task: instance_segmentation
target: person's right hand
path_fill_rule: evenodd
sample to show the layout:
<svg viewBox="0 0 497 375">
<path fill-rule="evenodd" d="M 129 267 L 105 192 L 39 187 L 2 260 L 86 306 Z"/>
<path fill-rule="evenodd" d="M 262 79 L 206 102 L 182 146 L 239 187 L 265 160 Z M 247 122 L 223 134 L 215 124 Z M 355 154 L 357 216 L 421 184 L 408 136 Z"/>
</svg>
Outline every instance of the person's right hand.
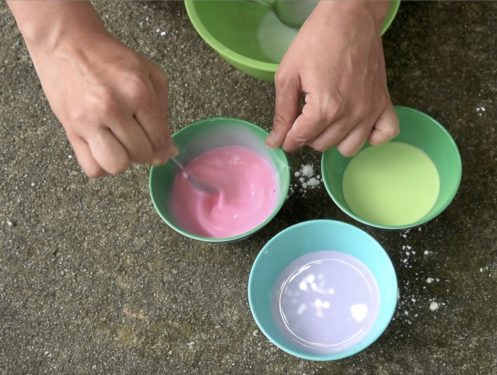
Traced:
<svg viewBox="0 0 497 375">
<path fill-rule="evenodd" d="M 164 73 L 155 65 L 122 44 L 103 30 L 86 37 L 79 35 L 77 40 L 66 41 L 52 50 L 45 50 L 41 48 L 30 48 L 30 52 L 43 88 L 52 109 L 64 128 L 80 165 L 85 173 L 90 177 L 97 177 L 109 174 L 115 175 L 127 169 L 131 162 L 157 164 L 164 162 L 178 151 L 172 142 L 168 125 L 167 107 L 168 103 L 168 82 Z"/>
</svg>

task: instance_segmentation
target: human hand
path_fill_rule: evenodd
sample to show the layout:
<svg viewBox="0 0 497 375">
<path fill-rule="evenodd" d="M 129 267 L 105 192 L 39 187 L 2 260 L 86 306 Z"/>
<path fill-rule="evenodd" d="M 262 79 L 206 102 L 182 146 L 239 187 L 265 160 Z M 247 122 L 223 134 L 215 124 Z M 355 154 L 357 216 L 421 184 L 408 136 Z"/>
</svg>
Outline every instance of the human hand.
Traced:
<svg viewBox="0 0 497 375">
<path fill-rule="evenodd" d="M 128 168 L 130 162 L 157 164 L 164 162 L 178 151 L 171 141 L 167 117 L 168 83 L 165 74 L 156 66 L 131 50 L 105 32 L 93 36 L 89 46 L 84 39 L 69 47 L 62 47 L 49 54 L 42 50 L 37 50 L 31 54 L 45 93 L 53 111 L 62 124 L 80 165 L 86 174 L 92 178 L 109 174 L 114 175 Z"/>
<path fill-rule="evenodd" d="M 28 0 L 20 2 L 8 0 L 8 4 L 11 9 L 28 48 L 45 93 L 53 111 L 63 125 L 81 167 L 88 176 L 95 177 L 118 173 L 126 169 L 131 162 L 156 164 L 164 162 L 178 151 L 172 142 L 168 125 L 167 107 L 168 101 L 168 83 L 165 74 L 155 65 L 125 46 L 107 33 L 97 13 L 88 1 L 48 0 L 44 1 Z"/>
<path fill-rule="evenodd" d="M 390 4 L 388 1 L 376 2 L 349 0 L 351 1 L 320 1 L 313 12 L 305 22 L 282 60 L 275 77 L 276 95 L 275 112 L 273 128 L 267 144 L 272 147 L 282 147 L 287 151 L 293 151 L 306 145 L 318 151 L 324 151 L 335 145 L 344 156 L 353 156 L 368 139 L 371 144 L 382 144 L 398 134 L 398 120 L 388 94 L 381 34 L 382 20 Z M 305 104 L 300 108 L 301 95 L 305 95 Z"/>
</svg>

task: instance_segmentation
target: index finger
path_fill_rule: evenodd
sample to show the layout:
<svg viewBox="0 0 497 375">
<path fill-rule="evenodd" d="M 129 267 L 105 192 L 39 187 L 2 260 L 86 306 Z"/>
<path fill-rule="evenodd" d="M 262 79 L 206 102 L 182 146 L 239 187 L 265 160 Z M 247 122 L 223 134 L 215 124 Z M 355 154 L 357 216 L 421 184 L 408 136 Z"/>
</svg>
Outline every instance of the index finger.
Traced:
<svg viewBox="0 0 497 375">
<path fill-rule="evenodd" d="M 135 113 L 135 118 L 141 126 L 153 146 L 154 155 L 153 159 L 157 160 L 158 158 L 162 160 L 168 157 L 166 154 L 173 154 L 173 148 L 170 131 L 168 125 L 168 83 L 165 74 L 157 68 L 153 67 L 150 72 L 149 81 L 150 89 L 153 93 L 150 105 L 138 107 Z"/>
<path fill-rule="evenodd" d="M 290 152 L 295 151 L 311 142 L 328 127 L 332 125 L 339 118 L 341 111 L 341 100 L 337 95 L 309 93 L 306 96 L 305 104 L 300 115 L 296 119 L 292 127 L 288 133 L 283 144 L 283 150 Z"/>
</svg>

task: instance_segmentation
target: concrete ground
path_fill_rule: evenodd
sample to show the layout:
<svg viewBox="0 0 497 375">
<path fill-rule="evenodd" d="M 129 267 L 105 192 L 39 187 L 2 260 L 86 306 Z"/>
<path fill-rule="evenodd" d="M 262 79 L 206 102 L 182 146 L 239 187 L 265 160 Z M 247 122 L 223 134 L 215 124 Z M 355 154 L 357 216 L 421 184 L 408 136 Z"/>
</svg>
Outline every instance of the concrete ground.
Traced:
<svg viewBox="0 0 497 375">
<path fill-rule="evenodd" d="M 464 171 L 461 187 L 453 203 L 439 218 L 409 232 L 378 230 L 358 224 L 343 214 L 330 200 L 322 186 L 303 195 L 296 191 L 279 214 L 263 231 L 245 241 L 228 245 L 210 245 L 189 240 L 169 229 L 155 213 L 148 194 L 147 167 L 137 167 L 118 177 L 89 181 L 78 168 L 65 135 L 49 109 L 23 43 L 3 1 L 0 10 L 0 374 L 497 374 L 497 131 L 497 2 L 447 2 L 403 2 L 398 16 L 384 39 L 392 101 L 427 112 L 447 127 L 460 147 Z M 333 218 L 358 225 L 378 239 L 387 249 L 398 273 L 401 297 L 394 322 L 374 345 L 350 359 L 325 363 L 298 360 L 274 347 L 259 331 L 250 314 L 245 292 L 252 260 L 267 240 L 291 224 L 314 218 Z M 170 72 L 170 125 L 175 130 L 197 119 L 219 115 L 243 118 L 268 127 L 273 117 L 274 87 L 241 74 L 224 62 L 200 39 L 190 25 L 182 2 L 99 1 L 95 4 L 113 33 Z M 319 153 L 308 151 L 289 156 L 294 172 L 305 162 L 318 167 Z M 432 301 L 439 303 L 439 310 L 429 310 Z"/>
</svg>

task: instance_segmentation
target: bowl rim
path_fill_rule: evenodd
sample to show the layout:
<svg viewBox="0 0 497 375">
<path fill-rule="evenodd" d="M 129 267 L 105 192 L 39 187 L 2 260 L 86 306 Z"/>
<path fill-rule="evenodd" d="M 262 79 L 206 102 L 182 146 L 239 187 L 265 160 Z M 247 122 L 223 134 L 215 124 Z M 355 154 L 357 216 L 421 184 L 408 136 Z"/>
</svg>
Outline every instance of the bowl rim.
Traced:
<svg viewBox="0 0 497 375">
<path fill-rule="evenodd" d="M 279 232 L 268 241 L 262 248 L 257 255 L 250 270 L 247 291 L 250 309 L 252 316 L 255 321 L 257 326 L 270 342 L 285 352 L 301 359 L 316 361 L 330 361 L 343 359 L 354 355 L 366 349 L 379 339 L 391 323 L 394 314 L 397 308 L 399 295 L 398 282 L 396 271 L 391 259 L 384 247 L 370 234 L 354 225 L 337 220 L 325 219 L 315 219 L 298 223 L 290 226 Z M 267 332 L 257 316 L 256 311 L 252 297 L 254 270 L 264 257 L 263 253 L 270 244 L 278 238 L 303 226 L 314 225 L 323 223 L 330 225 L 346 227 L 365 234 L 386 256 L 387 266 L 393 273 L 393 278 L 395 282 L 394 292 L 395 294 L 394 302 L 391 309 L 384 313 L 385 323 L 379 330 L 377 335 L 372 336 L 366 340 L 364 340 L 347 349 L 340 352 L 328 354 L 312 354 L 300 353 L 289 348 L 278 342 Z"/>
<path fill-rule="evenodd" d="M 218 53 L 237 64 L 242 65 L 248 68 L 275 73 L 280 63 L 270 63 L 254 59 L 239 53 L 230 48 L 227 47 L 211 34 L 200 19 L 194 5 L 194 2 L 199 0 L 184 0 L 185 6 L 190 22 L 201 38 L 212 48 Z M 392 0 L 391 6 L 387 15 L 388 19 L 382 25 L 381 35 L 384 35 L 391 25 L 396 17 L 398 10 L 400 6 L 401 0 Z"/>
<path fill-rule="evenodd" d="M 389 225 L 374 223 L 357 215 L 338 201 L 334 194 L 326 177 L 325 159 L 327 154 L 333 150 L 333 148 L 328 149 L 322 154 L 320 166 L 325 188 L 329 196 L 336 205 L 346 214 L 357 221 L 372 227 L 389 230 L 402 230 L 416 227 L 426 223 L 438 216 L 451 204 L 459 189 L 462 177 L 462 161 L 460 152 L 455 141 L 447 129 L 438 121 L 429 115 L 417 109 L 399 105 L 395 105 L 395 110 L 414 113 L 418 116 L 426 118 L 434 125 L 446 135 L 448 141 L 456 156 L 456 164 L 454 168 L 457 174 L 456 179 L 456 183 L 448 189 L 447 200 L 438 210 L 430 212 L 422 218 L 412 223 L 399 225 Z M 391 140 L 396 141 L 395 138 Z"/>
<path fill-rule="evenodd" d="M 279 172 L 287 175 L 285 186 L 280 187 L 281 195 L 283 198 L 279 200 L 271 213 L 265 220 L 255 227 L 238 235 L 234 236 L 220 238 L 214 237 L 208 237 L 195 234 L 185 230 L 175 224 L 164 215 L 163 216 L 162 210 L 156 202 L 153 186 L 153 181 L 155 180 L 158 169 L 168 163 L 151 167 L 149 174 L 149 194 L 155 210 L 162 220 L 171 228 L 177 232 L 188 238 L 204 242 L 217 243 L 231 242 L 241 240 L 253 234 L 264 227 L 279 213 L 285 202 L 288 194 L 290 183 L 290 167 L 286 153 L 280 148 L 274 150 L 281 150 L 280 156 L 284 164 L 284 170 Z M 268 137 L 269 133 L 265 129 L 253 123 L 241 119 L 226 117 L 210 117 L 197 120 L 183 127 L 172 135 L 173 140 L 188 128 L 198 126 L 204 126 L 205 123 L 212 122 L 216 122 L 220 121 L 241 124 L 245 127 L 249 127 L 262 134 Z"/>
</svg>

